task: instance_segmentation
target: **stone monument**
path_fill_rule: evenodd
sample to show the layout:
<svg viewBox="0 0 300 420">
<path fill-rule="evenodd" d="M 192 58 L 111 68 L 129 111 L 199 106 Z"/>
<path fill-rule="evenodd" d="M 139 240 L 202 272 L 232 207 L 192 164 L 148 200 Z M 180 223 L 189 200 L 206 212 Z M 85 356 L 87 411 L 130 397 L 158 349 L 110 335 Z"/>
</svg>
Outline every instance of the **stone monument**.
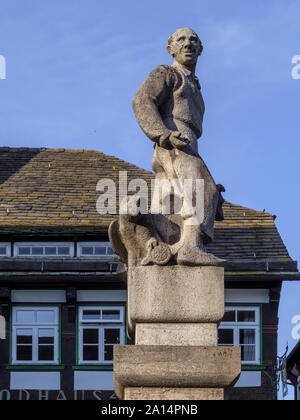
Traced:
<svg viewBox="0 0 300 420">
<path fill-rule="evenodd" d="M 175 31 L 168 41 L 167 50 L 174 58 L 172 66 L 162 65 L 157 67 L 141 85 L 133 101 L 133 107 L 138 123 L 143 131 L 154 143 L 152 166 L 156 174 L 154 190 L 150 212 L 140 212 L 140 199 L 137 195 L 126 198 L 121 204 L 121 215 L 109 228 L 110 242 L 125 267 L 128 290 L 128 333 L 135 341 L 135 346 L 114 346 L 114 371 L 115 391 L 118 398 L 129 400 L 156 400 L 181 399 L 194 400 L 223 399 L 223 389 L 231 385 L 238 379 L 240 372 L 240 347 L 217 347 L 217 328 L 224 314 L 224 261 L 206 252 L 205 245 L 213 240 L 214 220 L 223 220 L 222 205 L 224 201 L 221 193 L 225 191 L 223 185 L 216 185 L 208 169 L 198 153 L 198 140 L 202 133 L 204 106 L 199 80 L 195 75 L 196 64 L 203 48 L 200 40 L 196 33 L 188 27 Z"/>
</svg>

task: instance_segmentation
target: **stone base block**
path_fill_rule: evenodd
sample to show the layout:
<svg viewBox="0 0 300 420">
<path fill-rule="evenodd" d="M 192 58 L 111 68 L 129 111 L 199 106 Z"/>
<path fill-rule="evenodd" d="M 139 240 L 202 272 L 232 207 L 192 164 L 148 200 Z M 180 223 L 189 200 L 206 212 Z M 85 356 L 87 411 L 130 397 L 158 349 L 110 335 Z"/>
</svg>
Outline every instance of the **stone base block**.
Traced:
<svg viewBox="0 0 300 420">
<path fill-rule="evenodd" d="M 165 346 L 151 345 L 119 346 L 114 346 L 114 382 L 115 392 L 119 399 L 124 399 L 124 388 L 137 387 L 153 388 L 224 388 L 235 383 L 240 374 L 241 368 L 241 353 L 239 347 L 196 346 Z"/>
<path fill-rule="evenodd" d="M 162 324 L 158 323 L 156 324 L 136 324 L 135 341 L 135 345 L 150 345 L 191 346 L 217 346 L 217 324 L 194 324 L 190 323 L 172 324 Z"/>
<path fill-rule="evenodd" d="M 134 332 L 136 323 L 219 323 L 224 315 L 224 268 L 220 267 L 211 267 L 207 266 L 199 267 L 177 266 L 153 266 L 133 267 L 128 270 L 128 313 L 129 329 Z"/>
<path fill-rule="evenodd" d="M 149 387 L 145 388 L 137 388 L 132 387 L 124 389 L 124 400 L 188 400 L 224 400 L 224 390 L 215 388 L 152 388 Z"/>
</svg>

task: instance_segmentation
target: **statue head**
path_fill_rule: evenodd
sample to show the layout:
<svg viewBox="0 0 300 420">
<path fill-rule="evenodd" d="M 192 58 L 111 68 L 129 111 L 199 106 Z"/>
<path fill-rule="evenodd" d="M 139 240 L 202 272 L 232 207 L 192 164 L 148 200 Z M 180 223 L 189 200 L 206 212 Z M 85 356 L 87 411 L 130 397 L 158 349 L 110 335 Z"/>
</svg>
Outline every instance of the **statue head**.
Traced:
<svg viewBox="0 0 300 420">
<path fill-rule="evenodd" d="M 182 28 L 178 29 L 169 37 L 167 45 L 167 51 L 173 56 L 174 60 L 183 65 L 188 67 L 195 66 L 198 58 L 201 54 L 203 50 L 202 44 L 198 36 L 192 29 L 188 28 Z"/>
</svg>

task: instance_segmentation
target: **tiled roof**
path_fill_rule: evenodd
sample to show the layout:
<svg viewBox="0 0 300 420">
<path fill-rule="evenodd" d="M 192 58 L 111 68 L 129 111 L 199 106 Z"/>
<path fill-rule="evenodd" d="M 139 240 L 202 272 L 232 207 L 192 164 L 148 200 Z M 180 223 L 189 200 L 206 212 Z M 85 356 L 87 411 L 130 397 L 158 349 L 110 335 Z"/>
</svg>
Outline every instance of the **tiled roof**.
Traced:
<svg viewBox="0 0 300 420">
<path fill-rule="evenodd" d="M 0 224 L 2 228 L 12 226 L 22 228 L 22 226 L 44 227 L 48 226 L 67 227 L 93 226 L 106 228 L 113 219 L 111 215 L 99 215 L 96 209 L 96 202 L 101 193 L 96 191 L 97 182 L 104 178 L 113 179 L 118 185 L 119 171 L 128 171 L 128 181 L 137 178 L 142 178 L 148 181 L 153 177 L 152 173 L 124 161 L 97 151 L 81 150 L 19 148 L 0 148 Z"/>
<path fill-rule="evenodd" d="M 224 221 L 215 223 L 215 237 L 213 243 L 208 246 L 208 249 L 216 255 L 227 259 L 244 259 L 255 260 L 259 259 L 282 260 L 290 260 L 288 252 L 283 242 L 274 222 L 275 216 L 262 211 L 257 211 L 244 207 L 226 202 L 223 207 L 224 211 Z"/>
<path fill-rule="evenodd" d="M 83 232 L 94 232 L 106 230 L 114 216 L 108 215 L 99 215 L 96 209 L 96 202 L 100 194 L 96 190 L 96 186 L 99 180 L 105 178 L 113 179 L 118 185 L 119 171 L 128 171 L 128 181 L 138 178 L 144 178 L 149 184 L 154 175 L 150 172 L 112 156 L 106 155 L 98 151 L 82 150 L 18 148 L 0 148 L 0 234 L 16 233 L 46 233 L 50 230 L 61 231 L 68 231 L 72 233 Z M 290 260 L 287 250 L 276 228 L 273 216 L 264 212 L 260 212 L 225 202 L 224 207 L 225 221 L 216 223 L 214 242 L 209 246 L 209 250 L 218 256 L 231 260 L 237 259 L 250 260 L 260 259 L 281 260 Z"/>
</svg>

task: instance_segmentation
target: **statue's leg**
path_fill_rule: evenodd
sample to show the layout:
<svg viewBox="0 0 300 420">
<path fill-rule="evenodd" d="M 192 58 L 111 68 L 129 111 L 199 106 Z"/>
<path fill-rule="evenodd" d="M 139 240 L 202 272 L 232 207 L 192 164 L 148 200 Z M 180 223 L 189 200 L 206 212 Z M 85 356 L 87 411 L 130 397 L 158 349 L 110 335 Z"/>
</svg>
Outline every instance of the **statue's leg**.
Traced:
<svg viewBox="0 0 300 420">
<path fill-rule="evenodd" d="M 156 174 L 154 188 L 152 192 L 154 194 L 152 195 L 151 212 L 154 214 L 168 214 L 166 202 L 167 204 L 168 200 L 170 205 L 170 196 L 174 193 L 180 197 L 182 196 L 181 188 L 178 189 L 178 178 L 174 167 L 175 151 L 166 149 L 156 146 L 155 151 L 152 162 L 152 167 Z M 173 190 L 175 185 L 175 191 Z"/>
<path fill-rule="evenodd" d="M 213 235 L 213 229 L 218 199 L 219 194 L 214 181 L 209 172 L 206 166 L 201 158 L 175 149 L 167 150 L 156 146 L 154 158 L 155 165 L 153 165 L 153 169 L 157 171 L 157 179 L 165 179 L 173 183 L 176 187 L 176 194 L 180 196 L 182 200 L 182 205 L 180 213 L 183 220 L 183 226 L 180 241 L 171 246 L 172 253 L 177 254 L 177 263 L 183 265 L 221 265 L 223 261 L 210 254 L 205 253 L 204 243 L 209 242 Z M 196 180 L 202 181 L 203 191 L 203 195 L 200 194 L 200 203 L 196 191 Z M 160 207 L 161 192 L 157 191 L 155 202 Z M 185 189 L 185 186 L 190 182 L 193 187 L 191 191 Z"/>
<path fill-rule="evenodd" d="M 183 265 L 220 265 L 224 262 L 211 254 L 205 252 L 204 242 L 207 242 L 212 237 L 215 217 L 217 206 L 219 193 L 215 184 L 206 166 L 200 157 L 192 156 L 182 152 L 178 152 L 174 164 L 174 168 L 178 177 L 182 189 L 183 197 L 183 207 L 182 211 L 183 225 L 183 230 L 177 257 L 178 264 Z M 196 180 L 200 181 L 198 191 L 196 185 Z M 192 189 L 187 188 L 186 185 L 193 185 Z"/>
<path fill-rule="evenodd" d="M 207 236 L 207 243 L 213 238 L 213 231 L 215 218 L 219 196 L 219 192 L 213 179 L 203 160 L 199 157 L 190 155 L 179 151 L 173 163 L 175 172 L 180 184 L 183 200 L 182 217 L 185 219 L 191 219 L 189 223 L 192 225 L 200 225 L 203 236 Z M 192 184 L 192 189 L 187 188 Z"/>
</svg>

